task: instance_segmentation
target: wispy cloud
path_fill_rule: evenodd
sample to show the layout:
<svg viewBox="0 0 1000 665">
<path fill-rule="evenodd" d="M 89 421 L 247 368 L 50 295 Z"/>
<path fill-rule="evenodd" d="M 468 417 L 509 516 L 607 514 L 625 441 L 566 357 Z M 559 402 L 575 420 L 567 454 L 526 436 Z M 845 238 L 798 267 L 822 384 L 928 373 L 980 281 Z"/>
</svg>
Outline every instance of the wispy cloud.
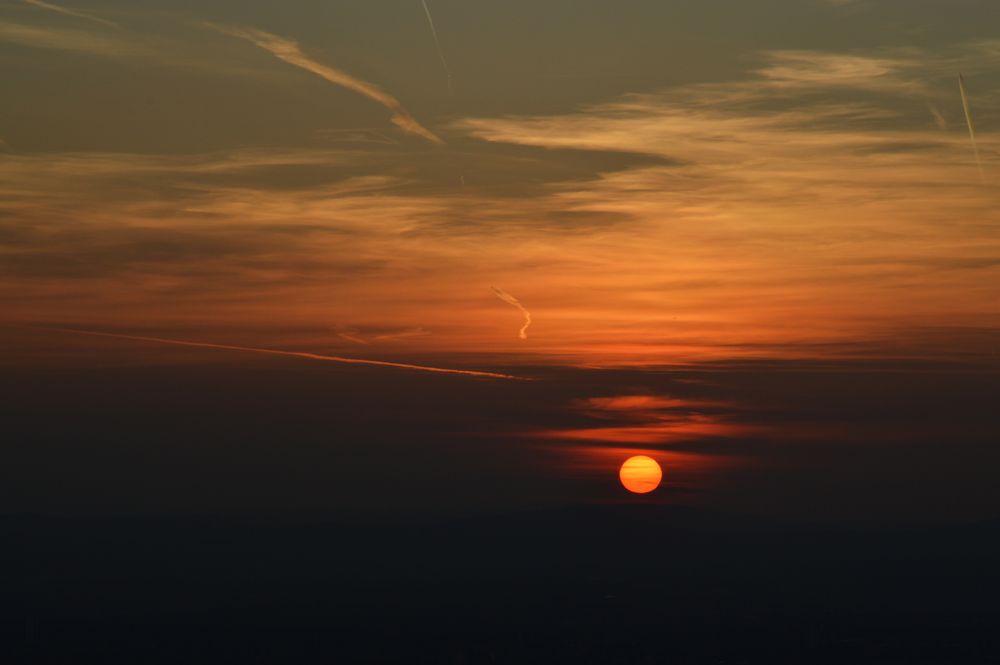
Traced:
<svg viewBox="0 0 1000 665">
<path fill-rule="evenodd" d="M 600 443 L 604 444 L 658 446 L 687 443 L 701 439 L 717 437 L 734 437 L 748 434 L 753 428 L 744 424 L 738 424 L 731 416 L 738 409 L 733 405 L 721 402 L 689 400 L 655 395 L 623 395 L 583 400 L 574 405 L 576 409 L 597 422 L 590 426 L 570 429 L 555 429 L 537 433 L 541 437 L 570 441 Z M 614 421 L 612 425 L 607 425 L 605 421 Z"/>
<path fill-rule="evenodd" d="M 339 69 L 317 62 L 305 54 L 296 42 L 261 30 L 226 26 L 208 23 L 207 26 L 222 33 L 245 40 L 270 53 L 280 60 L 310 72 L 329 82 L 360 94 L 382 105 L 392 113 L 391 121 L 402 130 L 437 144 L 444 143 L 439 137 L 416 121 L 397 99 L 375 84 L 357 78 Z"/>
<path fill-rule="evenodd" d="M 561 115 L 464 119 L 457 127 L 488 141 L 553 148 L 601 151 L 627 151 L 661 156 L 673 163 L 609 171 L 593 182 L 554 186 L 552 195 L 568 210 L 623 214 L 635 220 L 638 241 L 619 246 L 604 233 L 604 251 L 611 252 L 617 264 L 648 265 L 654 273 L 675 275 L 666 281 L 639 278 L 615 289 L 648 306 L 643 315 L 661 320 L 659 339 L 684 339 L 695 324 L 678 310 L 695 294 L 683 291 L 684 275 L 704 275 L 707 282 L 690 282 L 699 289 L 712 282 L 721 292 L 756 281 L 772 294 L 742 303 L 702 300 L 705 313 L 742 310 L 747 320 L 788 323 L 791 310 L 809 306 L 805 293 L 822 294 L 826 314 L 841 312 L 800 339 L 826 337 L 829 345 L 868 338 L 874 328 L 884 324 L 919 327 L 931 320 L 965 325 L 1000 324 L 995 306 L 1000 293 L 969 274 L 940 271 L 942 257 L 1000 257 L 1000 221 L 997 194 L 969 187 L 976 165 L 969 161 L 960 135 L 927 128 L 925 95 L 947 101 L 948 89 L 937 78 L 925 81 L 915 75 L 925 60 L 932 61 L 936 78 L 948 56 L 805 54 L 768 54 L 769 65 L 750 78 L 727 83 L 688 86 L 639 95 Z M 756 346 L 750 328 L 742 328 L 744 351 Z M 920 302 L 904 295 L 908 285 L 920 284 Z M 626 320 L 620 319 L 621 338 L 635 336 Z M 657 343 L 651 340 L 630 350 L 639 356 Z M 781 274 L 788 288 L 762 285 Z M 640 316 L 623 307 L 611 317 Z M 858 288 L 875 300 L 858 301 Z M 712 264 L 719 270 L 712 278 L 704 272 Z M 881 312 L 868 307 L 876 300 L 883 302 Z"/>
<path fill-rule="evenodd" d="M 773 51 L 765 54 L 768 64 L 755 72 L 768 84 L 781 87 L 812 87 L 833 88 L 838 87 L 867 88 L 879 90 L 912 88 L 918 86 L 917 82 L 897 76 L 913 64 L 909 58 L 806 51 Z"/>
<path fill-rule="evenodd" d="M 35 6 L 39 8 L 88 21 L 109 27 L 120 28 L 118 24 L 106 19 L 83 12 L 40 0 L 22 0 L 27 4 Z"/>
<path fill-rule="evenodd" d="M 98 34 L 79 30 L 33 26 L 0 20 L 0 40 L 27 47 L 86 53 L 104 56 L 133 56 L 148 53 L 148 48 L 139 44 L 108 35 Z"/>
<path fill-rule="evenodd" d="M 205 72 L 227 77 L 237 77 L 258 80 L 278 79 L 280 75 L 270 72 L 263 72 L 260 68 L 231 63 L 226 56 L 225 49 L 219 47 L 217 38 L 207 39 L 203 29 L 191 30 L 185 25 L 175 26 L 176 33 L 149 34 L 122 29 L 112 31 L 69 28 L 20 23 L 0 20 L 0 41 L 29 49 L 47 50 L 72 54 L 94 55 L 120 62 L 145 66 L 178 68 L 184 72 Z"/>
</svg>

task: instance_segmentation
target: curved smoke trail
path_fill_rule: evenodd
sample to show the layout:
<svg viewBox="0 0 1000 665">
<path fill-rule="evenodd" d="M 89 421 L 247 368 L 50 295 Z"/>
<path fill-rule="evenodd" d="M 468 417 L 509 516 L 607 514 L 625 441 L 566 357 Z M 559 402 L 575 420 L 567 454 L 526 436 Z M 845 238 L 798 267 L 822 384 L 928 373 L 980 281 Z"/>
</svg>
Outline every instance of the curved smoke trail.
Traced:
<svg viewBox="0 0 1000 665">
<path fill-rule="evenodd" d="M 525 322 L 519 332 L 520 339 L 527 339 L 527 335 L 526 331 L 532 322 L 531 314 L 522 304 L 518 299 L 506 292 L 494 286 L 490 286 L 496 296 L 503 301 L 519 309 L 525 317 Z"/>
</svg>

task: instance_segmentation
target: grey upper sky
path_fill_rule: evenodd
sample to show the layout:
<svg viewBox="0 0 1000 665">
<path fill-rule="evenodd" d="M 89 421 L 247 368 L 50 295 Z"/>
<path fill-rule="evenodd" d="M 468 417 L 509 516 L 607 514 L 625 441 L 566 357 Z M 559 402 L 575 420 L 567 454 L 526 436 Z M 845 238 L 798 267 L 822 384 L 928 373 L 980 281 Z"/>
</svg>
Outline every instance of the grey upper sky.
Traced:
<svg viewBox="0 0 1000 665">
<path fill-rule="evenodd" d="M 297 41 L 316 58 L 390 90 L 417 116 L 433 126 L 466 115 L 566 112 L 582 104 L 614 99 L 622 94 L 687 84 L 739 79 L 758 64 L 759 52 L 789 49 L 840 51 L 903 48 L 938 49 L 993 38 L 1000 8 L 985 0 L 754 0 L 623 0 L 615 2 L 568 0 L 489 2 L 437 0 L 431 4 L 442 45 L 454 70 L 456 96 L 451 98 L 419 0 L 268 1 L 66 1 L 63 6 L 117 22 L 120 30 L 16 1 L 0 6 L 0 67 L 4 71 L 5 103 L 0 112 L 0 137 L 19 150 L 106 150 L 183 152 L 251 145 L 311 144 L 317 131 L 379 126 L 369 100 L 327 89 L 304 72 L 295 72 L 244 45 L 203 29 L 206 21 L 265 30 Z"/>
</svg>

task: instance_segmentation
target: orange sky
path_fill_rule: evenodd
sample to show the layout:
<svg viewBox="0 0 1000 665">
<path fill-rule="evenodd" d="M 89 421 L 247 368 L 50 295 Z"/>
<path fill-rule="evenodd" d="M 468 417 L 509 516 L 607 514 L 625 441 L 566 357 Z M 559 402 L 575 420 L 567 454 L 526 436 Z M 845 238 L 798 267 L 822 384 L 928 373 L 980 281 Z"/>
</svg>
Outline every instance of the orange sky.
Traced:
<svg viewBox="0 0 1000 665">
<path fill-rule="evenodd" d="M 419 2 L 225 2 L 96 0 L 92 3 L 8 3 L 0 7 L 0 60 L 5 100 L 0 113 L 0 365 L 21 378 L 91 368 L 216 378 L 213 396 L 234 389 L 234 411 L 270 454 L 282 454 L 288 430 L 353 456 L 355 439 L 374 430 L 364 450 L 381 464 L 381 446 L 399 447 L 435 474 L 454 475 L 447 457 L 457 449 L 485 470 L 473 493 L 530 474 L 560 502 L 562 481 L 612 479 L 623 455 L 649 453 L 663 462 L 669 487 L 705 487 L 714 469 L 790 454 L 800 469 L 864 468 L 839 448 L 861 442 L 876 454 L 899 441 L 923 447 L 929 469 L 953 434 L 988 455 L 994 431 L 985 426 L 1000 343 L 1000 48 L 993 5 L 947 16 L 930 0 L 883 2 L 576 0 L 434 3 L 435 35 Z M 246 415 L 268 418 L 272 367 L 277 369 L 315 425 L 269 428 Z M 515 471 L 504 477 L 467 441 L 489 438 Z M 193 420 L 190 437 L 159 431 L 165 449 L 213 438 Z M 981 164 L 971 141 L 957 82 L 964 75 Z M 53 410 L 70 413 L 83 389 L 73 387 Z M 960 389 L 937 391 L 942 367 Z M 133 379 L 105 379 L 130 398 Z M 551 452 L 564 456 L 549 469 L 533 457 Z M 29 435 L 21 441 L 27 456 L 44 454 Z M 240 376 L 262 371 L 249 395 Z M 825 461 L 801 451 L 828 444 Z M 35 394 L 48 413 L 48 385 Z"/>
<path fill-rule="evenodd" d="M 370 357 L 509 362 L 598 366 L 670 364 L 729 358 L 898 356 L 945 357 L 992 352 L 1000 315 L 1000 164 L 995 109 L 1000 53 L 996 42 L 971 39 L 928 47 L 760 49 L 739 53 L 743 70 L 707 81 L 650 84 L 551 110 L 407 110 L 377 83 L 336 69 L 336 59 L 289 36 L 240 31 L 224 22 L 199 33 L 199 49 L 214 49 L 210 67 L 196 75 L 235 81 L 278 103 L 281 86 L 300 87 L 307 99 L 346 99 L 368 110 L 365 126 L 311 127 L 309 142 L 244 139 L 202 149 L 19 149 L 26 140 L 14 135 L 0 158 L 4 245 L 0 249 L 0 295 L 6 321 Z M 78 17 L 21 9 L 0 25 L 0 39 L 59 62 L 82 53 L 115 74 L 122 60 L 159 76 L 178 67 L 161 41 L 136 45 L 146 27 L 112 15 L 113 27 Z M 957 92 L 958 69 L 968 74 L 986 177 L 979 179 Z M 527 340 L 518 339 L 522 314 L 493 296 L 492 285 L 517 297 L 534 316 Z M 439 145 L 408 125 L 400 130 L 386 114 L 405 114 Z M 252 44 L 230 35 L 259 35 Z M 239 69 L 252 62 L 255 79 Z"/>
</svg>

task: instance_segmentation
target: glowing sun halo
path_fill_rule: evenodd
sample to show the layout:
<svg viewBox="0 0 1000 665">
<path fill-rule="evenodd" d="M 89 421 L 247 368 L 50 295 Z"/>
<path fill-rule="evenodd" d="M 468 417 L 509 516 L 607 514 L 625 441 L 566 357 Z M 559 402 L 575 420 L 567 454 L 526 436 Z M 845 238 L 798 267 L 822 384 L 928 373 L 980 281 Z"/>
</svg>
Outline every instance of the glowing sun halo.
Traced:
<svg viewBox="0 0 1000 665">
<path fill-rule="evenodd" d="M 662 470 L 658 463 L 648 456 L 634 456 L 625 461 L 621 467 L 619 474 L 622 485 L 631 492 L 641 494 L 652 492 L 660 485 L 662 478 Z"/>
</svg>

